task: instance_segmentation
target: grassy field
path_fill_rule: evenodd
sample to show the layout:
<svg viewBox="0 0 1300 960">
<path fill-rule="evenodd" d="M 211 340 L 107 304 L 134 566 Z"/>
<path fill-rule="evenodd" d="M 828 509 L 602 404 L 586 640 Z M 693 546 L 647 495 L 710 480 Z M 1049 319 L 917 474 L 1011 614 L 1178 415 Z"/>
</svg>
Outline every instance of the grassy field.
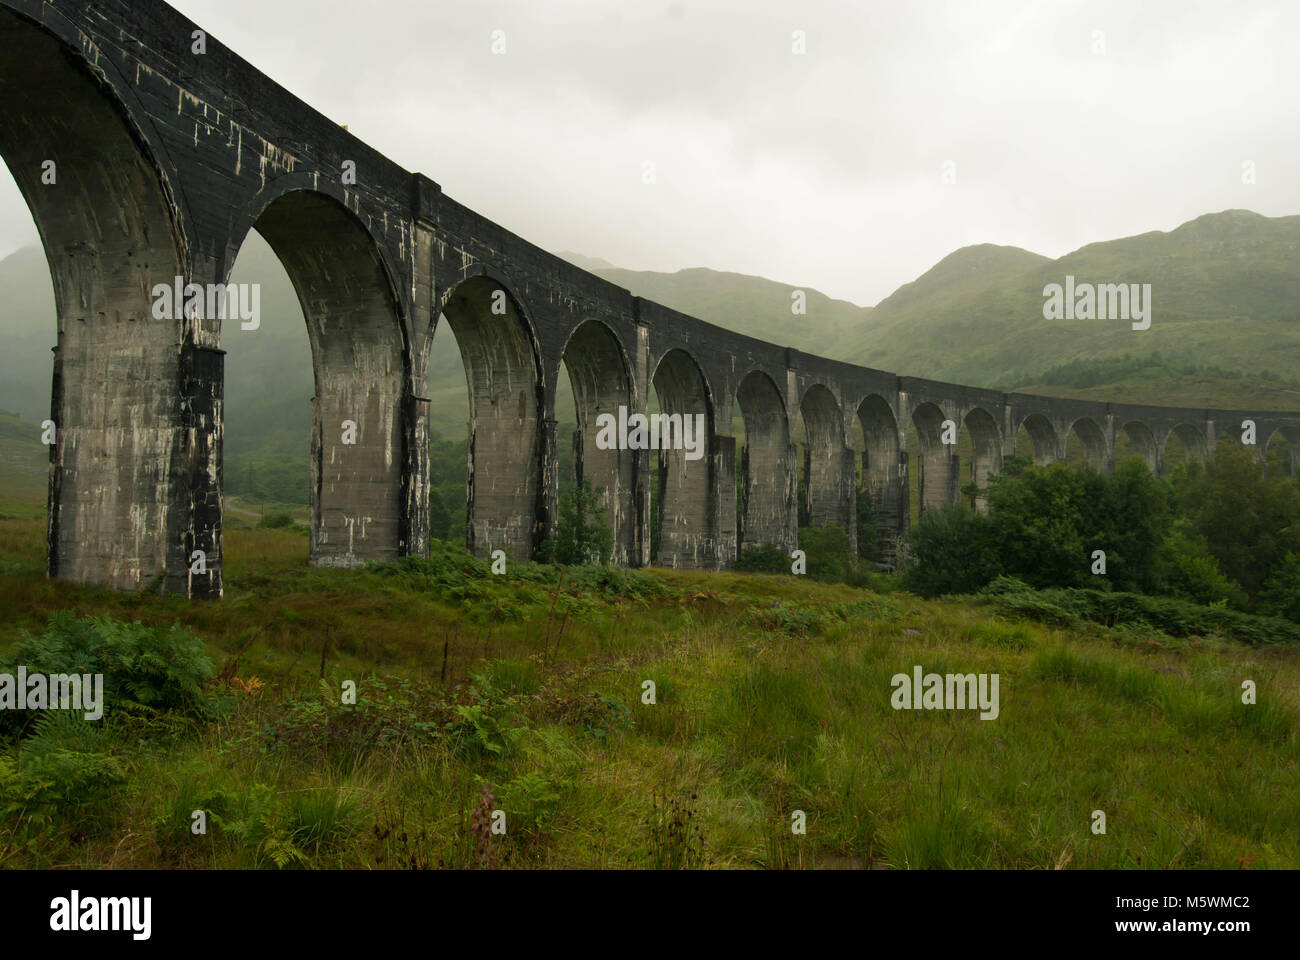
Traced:
<svg viewBox="0 0 1300 960">
<path fill-rule="evenodd" d="M 0 650 L 41 628 L 54 611 L 190 628 L 214 663 L 220 715 L 201 721 L 107 710 L 105 720 L 61 731 L 60 749 L 112 758 L 114 775 L 86 796 L 35 796 L 0 810 L 0 867 L 354 868 L 525 867 L 894 868 L 1295 868 L 1300 865 L 1300 796 L 1297 792 L 1300 650 L 1249 647 L 1210 637 L 1178 641 L 1152 631 L 1087 625 L 1070 631 L 999 618 L 978 599 L 931 602 L 778 576 L 554 569 L 522 564 L 500 578 L 454 549 L 436 549 L 433 558 L 361 571 L 309 570 L 306 537 L 291 530 L 231 530 L 227 537 L 226 598 L 209 604 L 72 587 L 42 578 L 43 508 L 0 501 Z M 1000 715 L 983 721 L 975 711 L 893 710 L 891 677 L 919 666 L 937 673 L 998 673 Z M 37 746 L 30 740 L 0 749 L 0 786 Z M 1246 678 L 1258 685 L 1258 704 L 1239 702 Z M 190 831 L 196 809 L 209 817 L 205 836 Z M 347 680 L 357 684 L 356 705 L 340 703 Z M 1096 809 L 1106 814 L 1105 835 L 1091 832 Z M 806 835 L 791 832 L 796 810 L 806 815 Z M 643 703 L 644 681 L 655 682 L 655 704 Z M 490 831 L 496 810 L 504 812 L 504 835 Z"/>
</svg>

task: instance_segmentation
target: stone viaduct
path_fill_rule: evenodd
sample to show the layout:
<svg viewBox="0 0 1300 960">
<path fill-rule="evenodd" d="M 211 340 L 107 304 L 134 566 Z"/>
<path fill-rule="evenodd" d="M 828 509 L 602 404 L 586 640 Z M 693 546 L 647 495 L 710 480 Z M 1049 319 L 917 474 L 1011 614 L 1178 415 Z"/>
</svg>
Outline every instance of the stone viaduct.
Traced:
<svg viewBox="0 0 1300 960">
<path fill-rule="evenodd" d="M 57 306 L 47 570 L 54 577 L 124 589 L 153 585 L 199 598 L 222 592 L 223 356 L 219 315 L 158 310 L 158 284 L 225 284 L 245 236 L 254 228 L 268 240 L 294 283 L 310 330 L 316 393 L 312 403 L 311 563 L 337 567 L 428 551 L 428 399 L 422 396 L 430 344 L 441 319 L 450 324 L 460 347 L 470 393 L 468 539 L 472 550 L 529 557 L 549 535 L 557 513 L 556 387 L 562 361 L 569 372 L 579 423 L 574 471 L 601 487 L 616 541 L 613 562 L 637 567 L 651 562 L 651 528 L 657 524 L 661 566 L 728 567 L 745 544 L 796 544 L 800 470 L 811 522 L 839 524 L 854 537 L 855 497 L 870 496 L 888 538 L 907 528 L 909 486 L 918 485 L 923 509 L 956 500 L 964 479 L 983 484 L 1014 452 L 1023 425 L 1039 463 L 1061 458 L 1072 429 L 1097 467 L 1109 468 L 1122 432 L 1157 470 L 1172 435 L 1205 457 L 1221 436 L 1239 437 L 1244 416 L 1256 420 L 1261 446 L 1278 431 L 1300 452 L 1300 415 L 1129 406 L 1018 395 L 905 377 L 822 358 L 736 334 L 637 297 L 532 245 L 445 195 L 433 179 L 404 170 L 290 94 L 161 0 L 0 0 L 0 151 L 34 216 L 51 269 Z M 665 452 L 656 471 L 650 451 L 596 448 L 594 418 L 621 406 L 645 412 L 652 384 L 663 412 L 706 416 L 705 456 Z M 960 478 L 954 447 L 941 442 L 949 419 L 970 433 L 973 477 Z M 745 443 L 738 454 L 732 415 L 743 418 Z M 905 451 L 913 433 L 922 452 L 910 461 Z M 344 420 L 355 424 L 355 442 L 344 443 Z M 857 424 L 865 450 L 849 446 Z"/>
</svg>

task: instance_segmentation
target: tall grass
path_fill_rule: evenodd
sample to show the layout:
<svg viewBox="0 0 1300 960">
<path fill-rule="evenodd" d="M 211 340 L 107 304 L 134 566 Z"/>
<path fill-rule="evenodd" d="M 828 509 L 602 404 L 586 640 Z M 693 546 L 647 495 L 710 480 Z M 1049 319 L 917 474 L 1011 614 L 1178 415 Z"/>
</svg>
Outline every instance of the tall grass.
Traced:
<svg viewBox="0 0 1300 960">
<path fill-rule="evenodd" d="M 432 559 L 359 571 L 308 569 L 303 538 L 291 531 L 237 530 L 227 540 L 228 596 L 210 604 L 116 594 L 47 582 L 41 573 L 41 519 L 0 519 L 0 649 L 60 610 L 160 625 L 177 622 L 201 638 L 227 711 L 182 729 L 139 716 L 86 731 L 50 730 L 44 750 L 65 752 L 93 795 L 80 802 L 21 796 L 30 752 L 11 742 L 0 750 L 0 867 L 492 868 L 608 867 L 723 868 L 1295 868 L 1300 865 L 1300 799 L 1295 788 L 1300 722 L 1300 651 L 1084 623 L 1069 627 L 1002 619 L 985 605 L 875 594 L 791 577 L 654 571 L 639 575 L 574 571 L 561 585 L 557 572 L 524 564 L 495 579 L 470 558 L 439 549 Z M 1000 674 L 1001 709 L 996 721 L 965 711 L 891 709 L 891 677 L 917 665 L 927 671 Z M 357 684 L 356 707 L 340 702 L 345 680 Z M 1092 813 L 1106 812 L 1107 833 L 1092 834 Z M 1246 680 L 1255 683 L 1256 704 L 1241 702 Z M 205 813 L 207 833 L 192 831 L 194 811 Z M 489 830 L 496 809 L 504 814 L 505 834 Z M 654 681 L 655 703 L 642 700 L 646 680 Z M 808 831 L 791 832 L 800 811 Z"/>
</svg>

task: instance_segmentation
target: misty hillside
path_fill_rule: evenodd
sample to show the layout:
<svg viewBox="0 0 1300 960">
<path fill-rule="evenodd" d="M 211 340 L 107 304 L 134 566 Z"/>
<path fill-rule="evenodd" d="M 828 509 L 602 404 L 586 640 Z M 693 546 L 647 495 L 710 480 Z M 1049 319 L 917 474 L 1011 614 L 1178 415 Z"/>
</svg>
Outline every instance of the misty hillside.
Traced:
<svg viewBox="0 0 1300 960">
<path fill-rule="evenodd" d="M 955 251 L 924 275 L 878 304 L 865 324 L 844 337 L 832 350 L 840 358 L 898 372 L 987 386 L 1011 387 L 1033 382 L 1043 370 L 1081 358 L 1094 359 L 1154 353 L 1250 374 L 1274 373 L 1290 380 L 1300 368 L 1300 216 L 1269 218 L 1247 211 L 1234 210 L 1200 217 L 1167 233 L 1159 231 L 1088 245 L 1054 261 L 1012 247 L 974 246 Z M 1064 282 L 1067 274 L 1089 283 L 1151 283 L 1153 307 L 1151 328 L 1135 332 L 1125 320 L 1044 320 L 1044 285 Z"/>
<path fill-rule="evenodd" d="M 828 354 L 835 344 L 870 321 L 871 309 L 828 297 L 815 289 L 776 282 L 761 277 L 694 267 L 671 273 L 620 269 L 601 259 L 563 251 L 556 255 L 640 296 L 723 327 L 784 346 L 790 346 L 809 353 Z M 791 313 L 792 294 L 797 289 L 805 292 L 806 315 L 795 315 Z"/>
</svg>

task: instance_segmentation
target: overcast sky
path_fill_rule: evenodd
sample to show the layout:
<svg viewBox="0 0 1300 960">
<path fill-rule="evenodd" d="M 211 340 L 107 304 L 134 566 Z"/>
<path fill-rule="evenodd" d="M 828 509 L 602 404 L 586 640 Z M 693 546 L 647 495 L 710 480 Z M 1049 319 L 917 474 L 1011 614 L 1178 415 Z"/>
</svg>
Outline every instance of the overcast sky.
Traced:
<svg viewBox="0 0 1300 960">
<path fill-rule="evenodd" d="M 1300 214 L 1300 3 L 1279 2 L 873 2 L 630 0 L 177 0 L 174 5 L 275 80 L 397 162 L 441 182 L 445 192 L 548 250 L 575 250 L 625 267 L 670 271 L 693 265 L 756 274 L 871 305 L 960 246 L 985 242 L 1020 246 L 1054 257 L 1094 241 L 1173 227 L 1204 213 L 1242 206 L 1270 216 Z M 35 239 L 35 228 L 6 173 L 0 183 L 0 255 Z M 505 31 L 505 54 L 491 51 L 495 30 Z M 793 53 L 794 31 L 804 31 L 806 54 Z M 1242 183 L 1245 161 L 1254 162 L 1255 184 Z M 654 163 L 655 184 L 643 183 L 647 162 Z"/>
</svg>

